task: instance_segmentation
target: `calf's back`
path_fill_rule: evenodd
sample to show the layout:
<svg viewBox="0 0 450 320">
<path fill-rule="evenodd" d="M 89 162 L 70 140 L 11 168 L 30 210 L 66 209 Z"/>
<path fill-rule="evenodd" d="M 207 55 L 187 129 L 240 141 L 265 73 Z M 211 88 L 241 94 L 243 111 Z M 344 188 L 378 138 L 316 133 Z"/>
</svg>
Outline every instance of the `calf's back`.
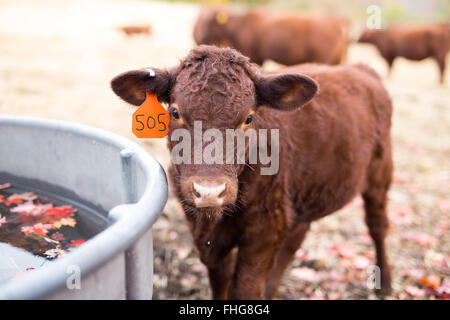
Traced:
<svg viewBox="0 0 450 320">
<path fill-rule="evenodd" d="M 296 212 L 295 221 L 311 221 L 331 213 L 345 205 L 357 194 L 363 192 L 367 185 L 367 177 L 370 164 L 377 160 L 391 161 L 390 132 L 392 105 L 389 96 L 377 74 L 367 66 L 358 65 L 327 66 L 312 64 L 307 64 L 283 69 L 278 73 L 296 73 L 305 74 L 316 80 L 319 85 L 319 93 L 307 104 L 300 109 L 289 112 L 285 112 L 263 107 L 259 117 L 265 128 L 280 128 L 280 170 L 277 177 L 258 177 L 253 174 L 243 175 L 242 192 L 244 202 L 255 203 L 254 198 L 260 198 L 261 203 L 277 201 L 285 201 L 292 204 L 292 210 Z M 283 195 L 278 197 L 284 200 L 274 200 L 270 190 L 274 190 L 278 185 Z M 264 184 L 268 186 L 266 194 L 262 192 Z"/>
</svg>

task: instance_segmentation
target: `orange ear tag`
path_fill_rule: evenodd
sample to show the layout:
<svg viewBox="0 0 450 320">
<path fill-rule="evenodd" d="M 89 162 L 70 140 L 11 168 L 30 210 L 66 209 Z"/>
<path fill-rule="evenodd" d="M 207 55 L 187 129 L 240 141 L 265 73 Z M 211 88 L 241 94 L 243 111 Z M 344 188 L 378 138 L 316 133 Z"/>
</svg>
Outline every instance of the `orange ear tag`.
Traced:
<svg viewBox="0 0 450 320">
<path fill-rule="evenodd" d="M 168 134 L 170 117 L 168 113 L 159 102 L 155 94 L 147 92 L 145 101 L 143 103 L 133 114 L 132 123 L 132 132 L 139 138 L 163 138 Z"/>
</svg>

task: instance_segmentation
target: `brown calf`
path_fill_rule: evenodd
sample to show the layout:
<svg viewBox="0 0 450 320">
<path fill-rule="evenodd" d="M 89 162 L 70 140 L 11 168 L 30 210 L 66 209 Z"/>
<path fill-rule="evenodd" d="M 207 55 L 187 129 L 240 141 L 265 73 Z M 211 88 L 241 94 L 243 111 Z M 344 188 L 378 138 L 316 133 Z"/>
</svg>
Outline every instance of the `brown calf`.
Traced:
<svg viewBox="0 0 450 320">
<path fill-rule="evenodd" d="M 214 299 L 233 298 L 256 299 L 273 298 L 284 271 L 302 242 L 311 222 L 340 209 L 357 195 L 362 194 L 365 203 L 366 221 L 376 247 L 377 263 L 381 270 L 381 293 L 389 293 L 391 279 L 384 241 L 388 227 L 386 212 L 387 193 L 391 182 L 392 164 L 390 133 L 392 105 L 389 96 L 376 73 L 364 65 L 326 66 L 313 64 L 291 67 L 272 74 L 262 74 L 260 69 L 235 50 L 210 46 L 201 46 L 192 50 L 179 66 L 170 70 L 144 69 L 126 72 L 112 80 L 112 88 L 117 95 L 133 105 L 142 104 L 146 91 L 156 93 L 160 101 L 168 103 L 171 116 L 169 135 L 182 128 L 193 135 L 194 120 L 202 121 L 204 130 L 212 128 L 222 132 L 230 128 L 240 128 L 246 132 L 250 129 L 279 129 L 279 172 L 273 175 L 260 175 L 261 164 L 250 165 L 247 148 L 244 164 L 172 164 L 170 168 L 171 184 L 185 211 L 201 259 L 208 269 Z M 168 138 L 168 147 L 173 152 L 175 143 Z"/>
<path fill-rule="evenodd" d="M 435 59 L 438 64 L 440 71 L 440 82 L 444 83 L 444 75 L 447 55 L 450 49 L 450 25 L 442 24 L 422 26 L 393 26 L 386 29 L 379 29 L 367 30 L 363 33 L 358 42 L 365 43 L 370 43 L 376 46 L 381 54 L 388 64 L 390 70 L 396 57 L 403 57 L 407 59 L 419 61 L 431 57 Z"/>
<path fill-rule="evenodd" d="M 203 11 L 196 23 L 194 30 L 194 38 L 197 44 L 203 44 L 232 47 L 249 57 L 254 62 L 261 65 L 268 58 L 282 64 L 291 65 L 308 62 L 331 64 L 339 64 L 344 60 L 347 50 L 348 34 L 348 21 L 341 17 L 331 16 L 316 17 L 297 13 L 275 13 L 261 9 L 253 9 L 244 14 L 234 14 L 225 10 L 211 8 Z"/>
</svg>

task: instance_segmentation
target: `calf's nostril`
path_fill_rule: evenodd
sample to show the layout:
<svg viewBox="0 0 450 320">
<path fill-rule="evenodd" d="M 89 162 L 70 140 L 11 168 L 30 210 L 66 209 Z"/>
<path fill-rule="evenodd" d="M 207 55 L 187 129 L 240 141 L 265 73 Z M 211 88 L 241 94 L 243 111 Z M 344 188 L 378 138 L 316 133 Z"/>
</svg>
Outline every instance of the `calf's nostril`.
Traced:
<svg viewBox="0 0 450 320">
<path fill-rule="evenodd" d="M 219 193 L 218 198 L 220 198 L 224 197 L 227 189 L 227 187 L 225 183 L 224 186 L 223 191 Z"/>
<path fill-rule="evenodd" d="M 226 185 L 225 183 L 219 185 L 211 184 L 202 184 L 194 182 L 192 185 L 192 190 L 193 194 L 196 198 L 203 199 L 208 199 L 219 198 L 225 195 Z"/>
<path fill-rule="evenodd" d="M 219 180 L 200 180 L 200 181 L 192 183 L 192 194 L 194 202 L 196 207 L 219 207 L 224 205 L 226 193 L 227 185 L 226 183 L 220 183 Z"/>
<path fill-rule="evenodd" d="M 201 198 L 201 195 L 197 190 L 195 186 L 197 184 L 193 183 L 192 188 L 194 197 L 199 198 Z"/>
</svg>

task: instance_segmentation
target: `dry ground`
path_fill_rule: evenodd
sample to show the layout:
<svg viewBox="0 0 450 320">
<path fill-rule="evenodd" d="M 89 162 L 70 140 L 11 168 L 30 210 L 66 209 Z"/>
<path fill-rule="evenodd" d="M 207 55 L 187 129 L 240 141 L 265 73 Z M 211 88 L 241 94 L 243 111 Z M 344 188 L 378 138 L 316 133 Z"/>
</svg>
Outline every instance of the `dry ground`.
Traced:
<svg viewBox="0 0 450 320">
<path fill-rule="evenodd" d="M 86 1 L 26 1 L 0 0 L 0 114 L 36 116 L 79 122 L 115 132 L 136 141 L 130 130 L 132 108 L 119 101 L 109 89 L 109 80 L 115 75 L 125 70 L 147 66 L 163 67 L 175 65 L 193 44 L 191 36 L 192 24 L 200 8 L 194 5 L 153 2 Z M 395 182 L 391 190 L 389 210 L 392 225 L 388 241 L 388 246 L 394 274 L 394 298 L 433 298 L 443 294 L 444 286 L 449 290 L 449 282 L 450 168 L 450 71 L 444 86 L 437 85 L 437 67 L 431 59 L 415 64 L 401 59 L 396 61 L 392 76 L 385 81 L 394 101 L 393 136 L 395 164 Z M 373 249 L 364 224 L 360 199 L 355 199 L 353 203 L 337 213 L 315 223 L 305 242 L 285 276 L 277 297 L 281 299 L 316 298 L 373 298 L 371 291 L 366 288 L 366 267 L 373 263 Z M 171 196 L 166 208 L 154 228 L 155 240 L 155 284 L 154 297 L 158 299 L 194 298 L 208 298 L 210 294 L 205 270 L 192 249 L 190 236 L 182 213 L 175 199 Z M 353 45 L 349 52 L 348 62 L 367 62 L 385 77 L 387 67 L 371 46 Z M 116 30 L 119 25 L 140 23 L 153 25 L 153 35 L 128 38 Z M 137 141 L 166 167 L 169 161 L 164 141 Z M 269 64 L 265 67 L 274 68 L 275 64 Z"/>
</svg>

